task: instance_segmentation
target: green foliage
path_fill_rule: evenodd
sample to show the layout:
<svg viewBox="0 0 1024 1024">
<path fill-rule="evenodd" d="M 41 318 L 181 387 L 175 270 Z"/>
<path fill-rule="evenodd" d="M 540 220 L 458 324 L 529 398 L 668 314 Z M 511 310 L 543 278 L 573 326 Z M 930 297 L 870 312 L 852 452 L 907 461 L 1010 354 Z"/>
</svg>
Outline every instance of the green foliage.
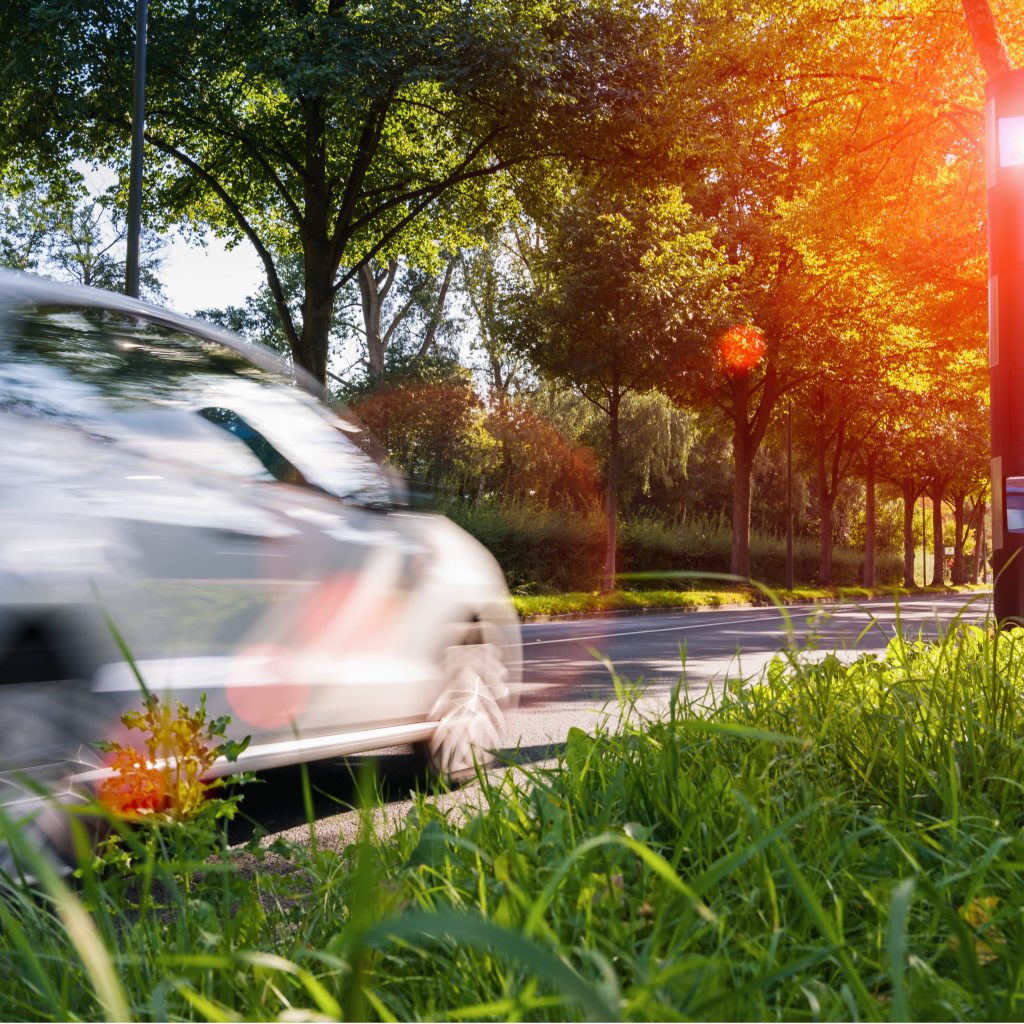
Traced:
<svg viewBox="0 0 1024 1024">
<path fill-rule="evenodd" d="M 96 194 L 87 189 L 80 174 L 73 172 L 54 182 L 37 179 L 31 167 L 17 166 L 9 169 L 0 189 L 0 267 L 32 272 L 85 286 L 121 292 L 125 279 L 124 248 L 126 229 L 112 193 Z M 164 295 L 159 277 L 162 242 L 152 231 L 144 231 L 141 241 L 140 283 L 143 299 L 160 302 Z"/>
<path fill-rule="evenodd" d="M 526 300 L 530 308 L 520 309 L 521 329 L 533 335 L 526 344 L 541 371 L 575 389 L 611 417 L 625 394 L 650 390 L 671 379 L 722 316 L 731 274 L 723 252 L 717 247 L 713 226 L 696 217 L 679 189 L 616 192 L 598 180 L 583 187 L 555 215 L 547 241 L 544 273 L 537 293 Z"/>
<path fill-rule="evenodd" d="M 624 512 L 645 505 L 655 497 L 663 507 L 670 507 L 683 497 L 686 488 L 688 458 L 698 434 L 697 414 L 676 405 L 660 391 L 652 390 L 645 393 L 630 393 L 623 400 L 620 409 L 619 498 Z M 571 391 L 562 390 L 549 395 L 542 392 L 533 397 L 532 406 L 543 413 L 568 438 L 594 451 L 605 449 L 607 428 L 604 417 L 595 406 Z"/>
<path fill-rule="evenodd" d="M 496 176 L 556 153 L 589 153 L 596 141 L 647 155 L 665 139 L 621 112 L 621 102 L 664 79 L 670 65 L 663 47 L 669 27 L 640 4 L 519 3 L 467 5 L 451 0 L 426 4 L 387 0 L 368 5 L 251 0 L 190 4 L 156 0 L 150 4 L 147 79 L 147 211 L 153 224 L 179 223 L 254 247 L 263 264 L 282 328 L 298 364 L 324 380 L 335 296 L 369 260 L 403 255 L 419 268 L 436 273 L 442 254 L 455 252 L 479 238 L 478 230 L 503 203 Z M 133 63 L 133 6 L 126 0 L 11 0 L 0 13 L 0 33 L 8 42 L 0 152 L 31 152 L 56 175 L 76 156 L 113 163 L 125 173 Z M 301 300 L 286 293 L 278 262 L 298 257 L 303 265 Z"/>
<path fill-rule="evenodd" d="M 605 549 L 604 524 L 599 509 L 584 514 L 564 508 L 547 509 L 532 503 L 492 502 L 444 502 L 437 507 L 488 547 L 503 568 L 511 588 L 526 592 L 593 590 L 599 583 Z M 727 521 L 692 516 L 684 523 L 666 522 L 658 518 L 637 516 L 620 522 L 619 572 L 690 572 L 696 575 L 728 573 L 731 553 L 731 537 Z M 752 577 L 771 586 L 781 585 L 785 577 L 785 540 L 775 535 L 754 535 L 752 542 Z M 858 585 L 862 577 L 862 553 L 841 547 L 834 552 L 833 576 L 836 586 Z M 816 547 L 807 539 L 799 538 L 794 549 L 795 577 L 799 583 L 814 583 L 817 579 L 818 559 Z M 896 583 L 901 578 L 902 562 L 892 553 L 881 553 L 877 561 L 878 584 Z M 648 586 L 657 587 L 665 583 L 654 579 Z"/>
</svg>

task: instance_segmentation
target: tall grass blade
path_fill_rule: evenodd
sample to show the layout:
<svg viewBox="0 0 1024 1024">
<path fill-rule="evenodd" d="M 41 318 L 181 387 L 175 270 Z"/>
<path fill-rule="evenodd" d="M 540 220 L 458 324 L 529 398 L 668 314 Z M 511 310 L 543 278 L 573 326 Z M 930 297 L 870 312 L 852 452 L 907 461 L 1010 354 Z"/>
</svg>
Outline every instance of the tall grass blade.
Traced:
<svg viewBox="0 0 1024 1024">
<path fill-rule="evenodd" d="M 886 947 L 887 966 L 892 990 L 893 1018 L 898 1021 L 909 1020 L 905 975 L 907 954 L 907 927 L 909 912 L 915 885 L 913 877 L 900 882 L 895 888 L 890 902 Z"/>
<path fill-rule="evenodd" d="M 608 1001 L 600 986 L 589 984 L 557 956 L 517 933 L 501 927 L 485 919 L 452 912 L 411 914 L 379 923 L 368 932 L 363 940 L 367 946 L 376 946 L 395 941 L 440 941 L 448 939 L 488 948 L 507 957 L 532 971 L 536 976 L 579 1004 L 591 1021 L 619 1021 L 620 1009 Z"/>
<path fill-rule="evenodd" d="M 110 1020 L 127 1021 L 133 1019 L 108 951 L 90 915 L 82 904 L 57 874 L 46 857 L 27 840 L 16 823 L 0 807 L 0 837 L 12 850 L 17 860 L 28 868 L 41 885 L 52 902 L 92 984 L 97 999 L 106 1018 Z"/>
</svg>

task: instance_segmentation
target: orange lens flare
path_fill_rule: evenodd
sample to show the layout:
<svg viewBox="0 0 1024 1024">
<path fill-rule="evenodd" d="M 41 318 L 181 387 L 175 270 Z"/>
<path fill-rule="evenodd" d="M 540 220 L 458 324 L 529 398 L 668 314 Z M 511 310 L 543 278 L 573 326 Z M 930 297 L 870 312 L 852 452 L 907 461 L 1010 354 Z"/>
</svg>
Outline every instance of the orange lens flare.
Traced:
<svg viewBox="0 0 1024 1024">
<path fill-rule="evenodd" d="M 724 332 L 718 340 L 719 352 L 727 370 L 732 373 L 746 373 L 758 364 L 763 357 L 766 349 L 764 333 L 758 328 L 748 325 L 735 325 Z"/>
<path fill-rule="evenodd" d="M 118 773 L 100 783 L 97 795 L 100 802 L 110 811 L 120 816 L 137 817 L 160 812 L 168 806 L 168 798 L 166 773 L 149 765 L 144 754 L 130 747 L 118 749 L 108 759 L 108 765 Z"/>
</svg>

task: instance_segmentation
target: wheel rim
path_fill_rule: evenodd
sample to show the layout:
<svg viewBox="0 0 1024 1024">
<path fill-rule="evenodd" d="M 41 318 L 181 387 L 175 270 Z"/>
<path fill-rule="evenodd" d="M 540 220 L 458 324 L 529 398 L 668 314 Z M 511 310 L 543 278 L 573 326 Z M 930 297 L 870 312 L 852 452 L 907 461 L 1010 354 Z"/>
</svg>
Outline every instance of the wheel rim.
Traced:
<svg viewBox="0 0 1024 1024">
<path fill-rule="evenodd" d="M 493 761 L 493 750 L 500 745 L 505 719 L 502 702 L 508 694 L 507 679 L 508 673 L 497 648 L 492 644 L 467 644 L 446 650 L 443 665 L 446 686 L 431 712 L 431 717 L 438 725 L 428 744 L 431 762 L 442 775 L 451 776 L 472 770 L 476 764 L 484 765 Z"/>
</svg>

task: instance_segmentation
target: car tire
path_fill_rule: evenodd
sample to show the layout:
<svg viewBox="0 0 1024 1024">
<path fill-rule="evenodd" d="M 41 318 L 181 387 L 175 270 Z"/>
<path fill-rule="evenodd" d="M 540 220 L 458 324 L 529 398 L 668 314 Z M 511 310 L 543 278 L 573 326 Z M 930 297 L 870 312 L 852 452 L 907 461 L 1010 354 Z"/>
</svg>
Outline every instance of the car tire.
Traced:
<svg viewBox="0 0 1024 1024">
<path fill-rule="evenodd" d="M 505 710 L 511 698 L 508 682 L 508 671 L 498 646 L 484 641 L 477 630 L 464 643 L 446 649 L 442 659 L 442 690 L 430 713 L 430 720 L 439 723 L 431 738 L 416 746 L 417 753 L 432 775 L 448 782 L 458 783 L 474 776 L 478 767 L 485 767 L 494 761 L 496 751 L 502 743 L 505 721 Z"/>
</svg>

